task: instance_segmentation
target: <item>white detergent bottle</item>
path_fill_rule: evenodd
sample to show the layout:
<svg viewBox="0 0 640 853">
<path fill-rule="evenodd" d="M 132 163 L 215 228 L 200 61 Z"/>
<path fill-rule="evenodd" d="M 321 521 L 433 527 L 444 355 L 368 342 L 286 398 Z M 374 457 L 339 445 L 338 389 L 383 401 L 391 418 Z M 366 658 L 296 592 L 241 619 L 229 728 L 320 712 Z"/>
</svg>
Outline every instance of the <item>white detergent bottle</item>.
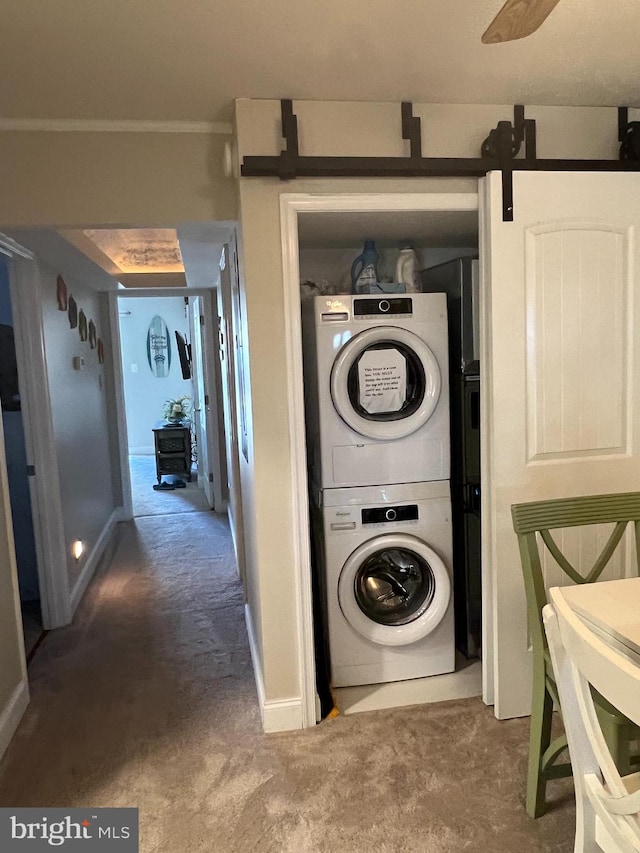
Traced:
<svg viewBox="0 0 640 853">
<path fill-rule="evenodd" d="M 419 262 L 415 251 L 410 244 L 404 242 L 399 244 L 399 253 L 396 264 L 395 277 L 395 281 L 406 284 L 406 292 L 411 293 L 416 293 L 421 292 L 421 281 L 419 273 Z"/>
</svg>

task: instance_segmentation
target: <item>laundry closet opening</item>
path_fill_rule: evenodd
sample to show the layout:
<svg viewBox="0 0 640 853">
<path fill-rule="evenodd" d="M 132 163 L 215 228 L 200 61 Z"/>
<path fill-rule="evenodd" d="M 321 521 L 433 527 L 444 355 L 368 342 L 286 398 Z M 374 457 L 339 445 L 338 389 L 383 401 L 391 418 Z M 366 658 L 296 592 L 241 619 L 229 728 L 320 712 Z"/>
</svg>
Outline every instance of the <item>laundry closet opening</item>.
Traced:
<svg viewBox="0 0 640 853">
<path fill-rule="evenodd" d="M 480 282 L 477 196 L 464 195 L 463 209 L 298 211 L 297 220 L 314 631 L 316 684 L 324 717 L 334 704 L 344 713 L 482 695 L 482 600 L 480 520 Z M 367 241 L 374 241 L 376 282 L 354 283 L 364 261 L 354 264 Z M 403 246 L 413 247 L 417 261 L 413 283 L 399 281 L 398 253 Z"/>
</svg>

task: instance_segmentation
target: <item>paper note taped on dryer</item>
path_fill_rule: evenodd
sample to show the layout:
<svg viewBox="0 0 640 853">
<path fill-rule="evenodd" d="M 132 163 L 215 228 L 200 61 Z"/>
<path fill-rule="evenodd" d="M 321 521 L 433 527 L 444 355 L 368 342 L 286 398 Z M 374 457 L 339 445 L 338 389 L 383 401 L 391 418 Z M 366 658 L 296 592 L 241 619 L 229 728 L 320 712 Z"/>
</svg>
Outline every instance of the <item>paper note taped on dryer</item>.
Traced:
<svg viewBox="0 0 640 853">
<path fill-rule="evenodd" d="M 358 372 L 360 404 L 364 410 L 370 414 L 400 411 L 406 400 L 406 360 L 400 351 L 395 348 L 382 349 L 370 350 L 363 353 L 358 363 Z"/>
</svg>

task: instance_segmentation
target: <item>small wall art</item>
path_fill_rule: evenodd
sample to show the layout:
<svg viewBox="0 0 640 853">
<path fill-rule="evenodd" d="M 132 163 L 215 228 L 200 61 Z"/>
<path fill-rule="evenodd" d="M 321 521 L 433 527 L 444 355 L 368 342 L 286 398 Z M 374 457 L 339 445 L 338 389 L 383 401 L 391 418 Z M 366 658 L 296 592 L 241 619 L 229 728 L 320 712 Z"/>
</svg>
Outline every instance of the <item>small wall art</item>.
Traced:
<svg viewBox="0 0 640 853">
<path fill-rule="evenodd" d="M 89 344 L 91 349 L 96 349 L 97 334 L 96 327 L 92 319 L 90 319 L 88 325 L 88 338 Z"/>
<path fill-rule="evenodd" d="M 88 332 L 87 321 L 86 316 L 83 310 L 81 309 L 78 316 L 78 328 L 79 332 L 80 340 L 84 342 L 88 340 Z"/>
<path fill-rule="evenodd" d="M 68 298 L 68 315 L 70 327 L 72 330 L 78 326 L 78 312 L 77 303 L 71 294 Z"/>
<path fill-rule="evenodd" d="M 172 354 L 169 331 L 165 321 L 160 316 L 155 315 L 150 324 L 147 335 L 147 352 L 148 362 L 153 375 L 158 378 L 166 378 L 169 374 Z"/>
<path fill-rule="evenodd" d="M 58 306 L 58 310 L 63 311 L 68 311 L 68 300 L 66 283 L 60 274 L 57 278 L 56 293 Z"/>
<path fill-rule="evenodd" d="M 98 337 L 97 342 L 97 350 L 98 360 L 100 364 L 104 364 L 104 345 L 102 339 Z"/>
</svg>

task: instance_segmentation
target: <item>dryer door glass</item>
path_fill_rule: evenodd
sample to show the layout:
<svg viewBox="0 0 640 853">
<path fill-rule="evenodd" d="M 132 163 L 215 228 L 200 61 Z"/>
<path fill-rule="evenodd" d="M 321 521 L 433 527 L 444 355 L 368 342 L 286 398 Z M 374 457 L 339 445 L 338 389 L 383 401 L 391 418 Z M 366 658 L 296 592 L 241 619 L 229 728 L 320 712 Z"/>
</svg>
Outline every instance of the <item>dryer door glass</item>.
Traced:
<svg viewBox="0 0 640 853">
<path fill-rule="evenodd" d="M 391 341 L 382 341 L 366 348 L 354 360 L 348 372 L 347 387 L 349 398 L 354 411 L 367 420 L 386 421 L 402 419 L 413 415 L 420 407 L 424 399 L 426 380 L 424 368 L 415 351 L 405 345 Z"/>
<path fill-rule="evenodd" d="M 423 615 L 430 605 L 435 593 L 436 583 L 433 571 L 428 562 L 413 551 L 399 548 L 386 548 L 373 554 L 361 565 L 354 578 L 354 590 L 357 603 L 362 612 L 370 619 L 381 625 L 406 625 Z"/>
<path fill-rule="evenodd" d="M 369 328 L 347 341 L 340 349 L 332 367 L 330 383 L 331 398 L 336 411 L 343 421 L 357 433 L 365 437 L 385 440 L 406 437 L 422 427 L 436 411 L 442 383 L 438 361 L 426 342 L 412 332 L 402 328 L 387 326 Z"/>
</svg>

